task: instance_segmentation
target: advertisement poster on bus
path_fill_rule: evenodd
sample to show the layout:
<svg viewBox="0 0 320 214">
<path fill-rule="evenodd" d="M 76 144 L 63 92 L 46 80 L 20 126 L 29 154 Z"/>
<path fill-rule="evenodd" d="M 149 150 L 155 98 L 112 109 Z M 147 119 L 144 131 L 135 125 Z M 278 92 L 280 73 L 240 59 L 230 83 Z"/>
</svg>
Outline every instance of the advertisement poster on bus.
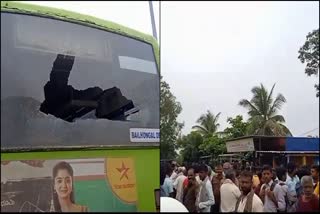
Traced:
<svg viewBox="0 0 320 214">
<path fill-rule="evenodd" d="M 133 212 L 137 211 L 137 193 L 135 169 L 134 158 L 105 158 L 83 159 L 45 160 L 1 161 L 1 211 L 6 212 L 100 212 L 106 211 L 115 212 Z"/>
</svg>

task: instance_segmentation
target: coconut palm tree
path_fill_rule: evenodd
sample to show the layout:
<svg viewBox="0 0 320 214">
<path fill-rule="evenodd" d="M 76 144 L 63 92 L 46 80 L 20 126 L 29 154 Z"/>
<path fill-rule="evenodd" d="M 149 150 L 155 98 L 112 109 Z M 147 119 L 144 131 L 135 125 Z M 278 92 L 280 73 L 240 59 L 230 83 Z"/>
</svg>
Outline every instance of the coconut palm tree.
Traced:
<svg viewBox="0 0 320 214">
<path fill-rule="evenodd" d="M 292 135 L 288 128 L 283 124 L 285 120 L 283 116 L 278 114 L 278 112 L 286 101 L 285 97 L 280 93 L 276 97 L 274 100 L 272 96 L 275 84 L 273 86 L 269 94 L 263 84 L 260 84 L 260 86 L 253 87 L 251 91 L 254 94 L 251 100 L 244 99 L 240 100 L 239 105 L 243 106 L 249 110 L 248 113 L 250 117 L 248 121 L 249 121 L 248 134 L 259 135 L 282 136 L 292 136 Z"/>
<path fill-rule="evenodd" d="M 197 121 L 198 125 L 193 126 L 192 128 L 197 130 L 203 137 L 208 137 L 213 136 L 216 132 L 217 134 L 217 130 L 220 125 L 218 122 L 219 117 L 221 113 L 221 112 L 215 115 L 209 110 L 208 110 L 206 114 L 202 114 L 198 120 Z"/>
</svg>

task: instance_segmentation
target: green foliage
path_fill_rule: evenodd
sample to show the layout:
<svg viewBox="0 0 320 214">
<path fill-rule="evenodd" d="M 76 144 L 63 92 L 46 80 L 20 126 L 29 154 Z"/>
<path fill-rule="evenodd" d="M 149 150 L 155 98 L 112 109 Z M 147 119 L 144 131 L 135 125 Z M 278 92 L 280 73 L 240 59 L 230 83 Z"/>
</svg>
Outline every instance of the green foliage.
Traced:
<svg viewBox="0 0 320 214">
<path fill-rule="evenodd" d="M 200 133 L 194 131 L 185 136 L 183 136 L 178 139 L 177 143 L 181 149 L 180 153 L 184 162 L 198 162 L 200 157 L 203 155 L 203 152 L 199 150 L 200 145 L 203 143 L 203 138 Z"/>
<path fill-rule="evenodd" d="M 203 113 L 197 121 L 198 125 L 191 127 L 197 131 L 190 132 L 190 134 L 179 139 L 179 146 L 182 148 L 181 155 L 184 161 L 191 162 L 198 162 L 201 156 L 205 156 L 210 155 L 214 157 L 227 151 L 226 150 L 225 145 L 223 139 L 218 136 L 217 130 L 219 126 L 218 120 L 221 113 L 215 115 L 210 111 L 208 110 L 205 115 Z"/>
<path fill-rule="evenodd" d="M 238 115 L 234 118 L 229 117 L 227 120 L 227 122 L 232 126 L 230 127 L 229 127 L 224 130 L 224 135 L 225 133 L 226 138 L 230 139 L 232 138 L 236 138 L 244 136 L 247 134 L 248 125 L 249 125 L 248 123 L 243 121 L 243 119 L 242 115 Z"/>
<path fill-rule="evenodd" d="M 192 128 L 197 130 L 203 137 L 207 138 L 212 136 L 216 133 L 218 128 L 220 125 L 218 122 L 219 117 L 221 113 L 220 112 L 216 115 L 215 115 L 210 111 L 208 110 L 206 114 L 202 114 L 198 120 L 197 121 L 198 125 L 193 126 Z"/>
<path fill-rule="evenodd" d="M 311 33 L 310 31 L 306 37 L 306 40 L 303 46 L 299 49 L 298 54 L 299 52 L 298 60 L 299 58 L 302 63 L 308 63 L 306 64 L 305 73 L 309 76 L 314 75 L 318 76 L 319 70 L 319 29 L 315 30 L 314 29 Z M 316 92 L 317 90 L 316 96 L 319 97 L 319 84 L 315 84 Z"/>
<path fill-rule="evenodd" d="M 239 105 L 240 105 L 248 109 L 248 113 L 250 117 L 248 121 L 249 122 L 248 129 L 248 134 L 255 135 L 283 136 L 288 136 L 286 135 L 292 136 L 288 128 L 282 124 L 286 121 L 283 116 L 278 114 L 278 112 L 286 101 L 285 97 L 281 94 L 278 94 L 274 100 L 272 97 L 275 84 L 273 86 L 270 93 L 268 91 L 262 83 L 259 88 L 258 86 L 252 88 L 251 92 L 252 92 L 253 96 L 251 100 L 244 99 L 240 100 Z"/>
<path fill-rule="evenodd" d="M 215 162 L 218 160 L 218 156 L 227 152 L 225 143 L 227 139 L 240 137 L 248 135 L 290 136 L 291 134 L 287 127 L 283 124 L 285 121 L 284 117 L 278 113 L 282 106 L 286 101 L 285 97 L 282 94 L 278 94 L 274 99 L 273 96 L 274 84 L 270 92 L 262 85 L 255 87 L 251 89 L 253 96 L 250 101 L 246 99 L 242 99 L 238 104 L 248 109 L 248 113 L 250 117 L 248 121 L 244 121 L 242 115 L 238 115 L 233 118 L 229 117 L 227 120 L 230 126 L 225 128 L 223 132 L 218 132 L 217 130 L 219 126 L 218 120 L 221 113 L 215 115 L 208 110 L 206 113 L 201 115 L 197 121 L 198 125 L 192 127 L 196 130 L 185 136 L 179 137 L 176 146 L 181 149 L 179 158 L 179 162 L 199 162 L 201 156 L 212 156 L 211 162 Z M 245 154 L 244 159 L 251 160 L 253 155 L 251 151 Z M 167 154 L 171 150 L 165 149 L 161 149 Z M 161 146 L 165 143 L 162 137 L 161 142 Z M 163 134 L 163 130 L 161 126 L 161 134 Z M 164 94 L 162 97 L 166 97 Z"/>
<path fill-rule="evenodd" d="M 163 81 L 161 76 L 160 89 L 160 115 L 161 113 L 160 122 L 160 127 L 161 131 L 160 134 L 161 140 L 160 147 L 161 155 L 160 159 L 173 159 L 177 156 L 175 151 L 177 147 L 176 144 L 177 138 L 180 134 L 182 128 L 184 124 L 177 122 L 177 116 L 181 113 L 182 109 L 181 104 L 176 101 L 176 97 L 172 94 L 170 90 L 170 86 L 164 81 Z"/>
<path fill-rule="evenodd" d="M 179 154 L 176 159 L 176 161 L 179 165 L 183 165 L 183 156 L 180 154 Z"/>
<path fill-rule="evenodd" d="M 201 156 L 205 156 L 210 155 L 212 158 L 217 159 L 218 155 L 226 153 L 225 138 L 222 138 L 217 135 L 214 135 L 207 138 L 202 137 L 200 133 L 196 131 L 192 131 L 191 133 L 187 135 L 182 137 L 178 139 L 178 144 L 181 148 L 181 153 L 180 151 L 181 158 L 181 162 L 199 162 Z"/>
<path fill-rule="evenodd" d="M 225 153 L 226 151 L 225 139 L 217 136 L 218 135 L 215 135 L 208 138 L 204 139 L 203 143 L 199 146 L 199 150 L 205 155 L 212 155 L 213 158 L 218 158 L 218 155 Z"/>
<path fill-rule="evenodd" d="M 201 156 L 205 156 L 210 155 L 214 158 L 217 158 L 219 154 L 222 154 L 226 152 L 226 147 L 224 142 L 224 138 L 220 137 L 217 131 L 219 125 L 218 121 L 220 113 L 216 115 L 213 114 L 208 110 L 206 114 L 202 114 L 196 122 L 200 124 L 192 127 L 197 131 L 193 131 L 189 134 L 179 139 L 178 144 L 182 149 L 181 154 L 183 161 L 188 162 L 198 162 Z"/>
<path fill-rule="evenodd" d="M 217 130 L 219 126 L 218 120 L 221 113 L 215 115 L 208 110 L 206 114 L 202 114 L 197 121 L 198 125 L 192 127 L 197 131 L 193 131 L 189 134 L 178 139 L 177 143 L 181 150 L 179 158 L 181 162 L 199 162 L 201 156 L 212 156 L 211 162 L 217 162 L 219 155 L 227 152 L 225 143 L 227 139 L 241 137 L 247 135 L 259 135 L 282 136 L 291 136 L 289 129 L 283 124 L 285 121 L 284 117 L 278 113 L 282 106 L 286 101 L 285 97 L 281 94 L 278 94 L 274 99 L 273 96 L 274 84 L 270 92 L 262 85 L 255 87 L 251 89 L 253 96 L 250 101 L 246 99 L 242 99 L 238 104 L 248 109 L 248 113 L 250 117 L 248 121 L 244 121 L 242 115 L 238 115 L 233 118 L 229 117 L 227 120 L 230 126 L 225 128 L 223 132 L 218 132 Z M 253 152 L 247 152 L 243 158 L 247 160 L 252 160 Z"/>
<path fill-rule="evenodd" d="M 246 161 L 253 161 L 254 159 L 254 152 L 252 151 L 248 151 L 250 152 L 244 152 L 243 158 L 242 159 Z"/>
</svg>

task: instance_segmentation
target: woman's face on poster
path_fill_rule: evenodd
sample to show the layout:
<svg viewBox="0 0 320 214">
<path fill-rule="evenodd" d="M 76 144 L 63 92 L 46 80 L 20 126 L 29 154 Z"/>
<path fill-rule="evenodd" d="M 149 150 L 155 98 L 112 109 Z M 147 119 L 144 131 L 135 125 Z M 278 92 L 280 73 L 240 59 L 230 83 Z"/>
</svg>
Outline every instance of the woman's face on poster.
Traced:
<svg viewBox="0 0 320 214">
<path fill-rule="evenodd" d="M 70 197 L 73 188 L 72 187 L 72 178 L 68 171 L 65 169 L 60 169 L 62 170 L 58 170 L 57 176 L 55 178 L 55 183 L 54 188 L 59 198 L 66 198 Z"/>
</svg>

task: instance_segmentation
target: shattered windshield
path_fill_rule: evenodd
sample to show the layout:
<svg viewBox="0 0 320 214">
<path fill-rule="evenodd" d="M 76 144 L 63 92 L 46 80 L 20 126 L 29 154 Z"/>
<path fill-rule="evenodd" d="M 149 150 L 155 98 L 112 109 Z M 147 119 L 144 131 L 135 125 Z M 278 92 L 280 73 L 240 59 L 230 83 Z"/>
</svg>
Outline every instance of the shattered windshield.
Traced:
<svg viewBox="0 0 320 214">
<path fill-rule="evenodd" d="M 62 119 L 69 122 L 74 122 L 76 118 L 81 118 L 90 112 L 95 111 L 94 117 L 91 118 L 101 119 L 103 118 L 111 120 L 126 120 L 126 117 L 130 115 L 125 113 L 134 108 L 133 102 L 122 95 L 121 90 L 115 87 L 103 90 L 99 86 L 92 87 L 82 90 L 75 89 L 72 85 L 68 85 L 68 80 L 74 63 L 75 57 L 73 56 L 58 54 L 53 64 L 53 67 L 50 73 L 49 81 L 45 84 L 44 89 L 45 100 L 41 104 L 40 111 L 46 114 L 51 114 L 58 118 Z M 137 109 L 134 113 L 140 111 Z"/>
<path fill-rule="evenodd" d="M 152 46 L 144 42 L 117 34 L 78 24 L 53 19 L 27 15 L 7 13 L 1 12 L 1 141 L 2 147 L 80 146 L 85 145 L 119 145 L 130 144 L 129 128 L 159 128 L 159 77 Z"/>
</svg>

